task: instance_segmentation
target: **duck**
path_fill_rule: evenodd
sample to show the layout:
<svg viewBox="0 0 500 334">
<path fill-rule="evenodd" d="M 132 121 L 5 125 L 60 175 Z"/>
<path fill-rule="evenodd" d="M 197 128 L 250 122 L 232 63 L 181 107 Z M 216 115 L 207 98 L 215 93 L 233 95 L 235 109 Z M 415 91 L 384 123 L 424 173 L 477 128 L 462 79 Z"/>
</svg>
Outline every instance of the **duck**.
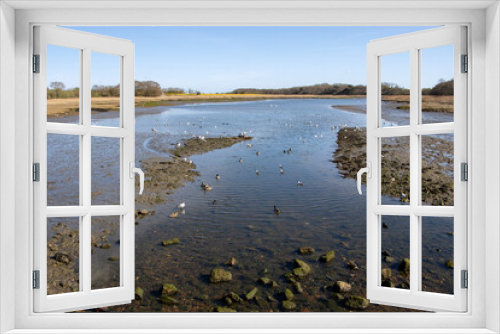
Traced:
<svg viewBox="0 0 500 334">
<path fill-rule="evenodd" d="M 240 158 L 239 161 L 239 163 L 242 163 L 242 158 Z"/>
<path fill-rule="evenodd" d="M 256 175 L 260 175 L 260 171 L 258 170 L 256 170 Z"/>
<path fill-rule="evenodd" d="M 217 179 L 215 180 L 220 180 L 220 175 L 218 174 L 216 174 L 215 178 Z"/>
<path fill-rule="evenodd" d="M 301 181 L 297 181 L 297 187 L 302 186 L 303 186 L 303 182 Z"/>
<path fill-rule="evenodd" d="M 276 206 L 274 206 L 274 213 L 278 215 L 281 213 L 280 209 Z"/>
<path fill-rule="evenodd" d="M 280 174 L 284 174 L 284 169 L 280 169 Z"/>
<path fill-rule="evenodd" d="M 176 145 L 177 147 L 181 147 L 181 143 L 177 143 Z"/>
<path fill-rule="evenodd" d="M 258 156 L 260 156 L 260 151 L 257 151 L 256 154 Z"/>
<path fill-rule="evenodd" d="M 202 189 L 205 191 L 211 191 L 212 189 L 212 187 L 208 184 L 206 184 L 202 182 L 201 185 Z"/>
<path fill-rule="evenodd" d="M 177 207 L 180 209 L 184 209 L 186 205 L 186 204 L 187 203 L 184 202 L 180 203 Z"/>
</svg>

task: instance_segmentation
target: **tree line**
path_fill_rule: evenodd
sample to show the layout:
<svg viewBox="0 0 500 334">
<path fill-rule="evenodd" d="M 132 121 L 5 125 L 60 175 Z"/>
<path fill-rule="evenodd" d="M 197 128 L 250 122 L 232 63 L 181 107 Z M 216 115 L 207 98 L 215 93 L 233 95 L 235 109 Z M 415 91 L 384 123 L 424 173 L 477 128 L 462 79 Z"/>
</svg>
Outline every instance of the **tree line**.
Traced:
<svg viewBox="0 0 500 334">
<path fill-rule="evenodd" d="M 64 98 L 68 98 L 79 97 L 79 88 L 74 88 L 66 89 L 65 84 L 61 82 L 51 82 L 47 88 L 47 99 Z M 135 81 L 135 96 L 147 96 L 151 97 L 160 96 L 163 94 L 162 88 L 159 83 L 152 81 Z M 120 85 L 94 85 L 91 89 L 91 97 L 120 97 Z"/>
<path fill-rule="evenodd" d="M 233 94 L 261 94 L 284 95 L 366 95 L 366 85 L 355 85 L 338 83 L 334 84 L 323 83 L 310 86 L 300 86 L 288 88 L 268 89 L 242 88 L 236 89 L 231 92 Z M 422 95 L 453 95 L 453 79 L 446 81 L 442 79 L 432 88 L 422 88 Z M 381 85 L 381 91 L 382 95 L 410 95 L 410 89 L 402 87 L 396 84 L 383 82 Z"/>
</svg>

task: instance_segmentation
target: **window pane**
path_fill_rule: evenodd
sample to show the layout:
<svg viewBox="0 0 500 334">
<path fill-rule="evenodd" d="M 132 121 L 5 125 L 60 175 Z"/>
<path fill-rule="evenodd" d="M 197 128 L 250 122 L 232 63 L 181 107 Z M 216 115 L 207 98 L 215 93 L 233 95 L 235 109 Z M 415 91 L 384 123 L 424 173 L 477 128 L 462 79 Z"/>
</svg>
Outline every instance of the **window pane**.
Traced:
<svg viewBox="0 0 500 334">
<path fill-rule="evenodd" d="M 92 167 L 92 205 L 120 205 L 120 148 L 121 138 L 92 137 L 91 141 Z"/>
<path fill-rule="evenodd" d="M 454 134 L 446 134 L 444 135 L 421 136 L 422 158 L 422 205 L 445 206 L 454 206 Z"/>
<path fill-rule="evenodd" d="M 114 55 L 105 54 L 96 52 L 91 52 L 91 93 L 92 125 L 120 127 L 120 94 L 121 72 L 121 57 Z"/>
<path fill-rule="evenodd" d="M 453 285 L 454 261 L 454 219 L 441 217 L 422 217 L 422 291 L 435 292 L 449 294 L 453 294 L 454 284 Z"/>
<path fill-rule="evenodd" d="M 47 218 L 47 295 L 75 292 L 79 291 L 79 260 L 80 256 L 79 245 L 79 235 L 80 217 L 73 217 L 69 218 Z"/>
<path fill-rule="evenodd" d="M 80 192 L 79 188 L 80 184 L 80 137 L 75 135 L 47 134 L 47 206 L 59 206 L 80 205 Z"/>
<path fill-rule="evenodd" d="M 394 288 L 409 289 L 410 285 L 410 218 L 407 216 L 382 216 L 381 219 L 381 257 L 382 261 L 381 266 L 381 278 L 382 286 Z"/>
<path fill-rule="evenodd" d="M 47 45 L 47 122 L 59 122 L 75 124 L 79 124 L 79 110 L 80 104 L 79 100 L 80 82 L 80 60 L 81 50 L 58 46 L 51 45 Z"/>
<path fill-rule="evenodd" d="M 381 126 L 385 127 L 410 125 L 410 109 L 409 105 L 410 97 L 410 56 L 409 52 L 381 56 L 381 85 L 380 89 L 381 95 Z"/>
<path fill-rule="evenodd" d="M 391 138 L 381 138 L 381 190 L 382 194 L 381 201 L 382 205 L 410 204 L 410 164 L 409 137 L 393 137 Z"/>
<path fill-rule="evenodd" d="M 92 260 L 91 264 L 92 272 L 92 289 L 100 289 L 120 286 L 120 216 L 102 216 L 98 217 L 92 217 L 92 233 L 91 237 L 92 247 Z"/>
<path fill-rule="evenodd" d="M 422 98 L 421 106 L 422 112 L 422 124 L 449 122 L 453 122 L 454 118 L 454 48 L 455 46 L 451 45 L 437 47 L 420 50 L 421 60 L 421 76 Z"/>
</svg>

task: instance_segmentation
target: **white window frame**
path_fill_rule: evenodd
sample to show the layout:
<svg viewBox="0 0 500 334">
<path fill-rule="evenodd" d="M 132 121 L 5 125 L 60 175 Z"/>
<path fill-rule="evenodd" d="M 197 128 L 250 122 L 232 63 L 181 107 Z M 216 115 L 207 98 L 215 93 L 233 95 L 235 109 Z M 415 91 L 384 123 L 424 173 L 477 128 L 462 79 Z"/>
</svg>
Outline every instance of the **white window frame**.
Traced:
<svg viewBox="0 0 500 334">
<path fill-rule="evenodd" d="M 467 224 L 467 182 L 461 180 L 461 163 L 467 163 L 467 73 L 462 73 L 461 64 L 461 56 L 467 54 L 466 26 L 449 26 L 374 40 L 369 43 L 367 49 L 367 70 L 368 74 L 367 97 L 367 163 L 370 169 L 367 188 L 367 298 L 373 303 L 427 310 L 464 312 L 467 308 L 467 290 L 461 287 L 461 270 L 467 270 L 466 228 Z M 421 87 L 421 50 L 453 44 L 453 57 L 448 61 L 453 61 L 454 77 L 454 118 L 453 122 L 426 124 L 422 123 L 421 103 L 422 99 Z M 445 294 L 422 291 L 422 244 L 426 242 L 422 238 L 422 217 L 453 217 L 454 235 L 453 258 L 455 263 L 453 277 L 453 294 Z M 454 206 L 436 206 L 422 205 L 421 182 L 422 178 L 421 135 L 454 134 Z M 410 121 L 409 125 L 386 127 L 382 126 L 381 88 L 382 68 L 382 56 L 406 52 L 409 56 L 410 88 Z M 400 216 L 408 219 L 409 227 L 410 289 L 392 288 L 381 285 L 382 216 Z M 381 154 L 383 138 L 396 138 L 406 137 L 409 141 L 410 205 L 383 205 L 381 201 L 382 188 L 381 179 Z"/>
<path fill-rule="evenodd" d="M 34 230 L 34 270 L 39 270 L 39 289 L 34 289 L 34 312 L 70 311 L 130 303 L 134 299 L 135 267 L 134 221 L 135 197 L 134 180 L 130 174 L 135 162 L 134 46 L 131 41 L 57 27 L 34 26 L 34 53 L 39 55 L 39 73 L 33 73 L 34 95 L 34 162 L 40 164 L 39 181 L 33 184 L 34 202 L 33 226 Z M 47 45 L 72 48 L 80 54 L 80 79 L 79 120 L 78 124 L 47 122 Z M 52 295 L 47 295 L 47 219 L 55 217 L 75 217 L 79 219 L 79 291 Z M 67 206 L 47 206 L 47 134 L 71 135 L 78 136 L 80 149 L 79 166 L 79 205 Z M 118 127 L 92 126 L 91 111 L 91 68 L 92 56 L 94 52 L 116 56 L 119 60 L 120 86 L 120 121 Z M 93 216 L 118 216 L 120 221 L 118 229 L 120 243 L 119 270 L 120 283 L 118 287 L 93 290 L 91 286 L 92 263 L 91 256 L 91 222 Z M 92 155 L 92 138 L 114 138 L 120 141 L 119 147 L 120 199 L 118 205 L 92 205 L 91 193 Z"/>
<path fill-rule="evenodd" d="M 179 328 L 192 329 L 185 332 L 237 333 L 242 327 L 253 332 L 390 333 L 424 333 L 491 333 L 500 331 L 499 311 L 500 271 L 499 251 L 500 231 L 497 223 L 500 219 L 500 176 L 497 169 L 500 162 L 499 110 L 500 72 L 500 13 L 497 2 L 451 1 L 435 1 L 431 3 L 414 1 L 396 2 L 372 1 L 368 6 L 366 2 L 333 1 L 329 3 L 303 2 L 286 3 L 278 1 L 267 3 L 221 4 L 213 1 L 184 5 L 174 2 L 161 4 L 144 1 L 144 10 L 126 9 L 104 10 L 95 7 L 120 6 L 111 2 L 82 2 L 71 7 L 69 2 L 22 2 L 10 1 L 0 4 L 0 41 L 2 48 L 0 55 L 1 82 L 0 137 L 0 195 L 1 233 L 0 264 L 2 271 L 0 282 L 2 331 L 16 329 L 11 333 L 37 333 L 46 328 L 53 332 L 69 333 L 86 328 L 88 333 L 123 332 L 180 332 Z M 331 314 L 101 314 L 34 314 L 32 310 L 31 270 L 30 249 L 32 242 L 31 182 L 30 175 L 32 148 L 32 113 L 30 63 L 33 24 L 83 25 L 358 25 L 403 25 L 466 24 L 469 29 L 469 46 L 470 68 L 468 100 L 470 113 L 468 122 L 470 163 L 469 220 L 474 227 L 468 230 L 470 285 L 468 291 L 469 309 L 467 313 L 403 314 L 371 314 L 353 313 Z M 3 94 L 14 91 L 8 82 L 15 79 L 15 98 Z M 15 170 L 15 179 L 11 180 L 2 172 Z M 30 9 L 13 11 L 9 4 Z M 15 202 L 8 199 L 15 186 Z M 14 205 L 15 213 L 4 210 L 9 205 Z M 33 9 L 51 5 L 52 10 Z M 12 149 L 12 136 L 15 136 L 15 147 Z M 10 125 L 16 132 L 4 129 Z M 7 163 L 8 159 L 15 160 L 12 164 Z"/>
</svg>

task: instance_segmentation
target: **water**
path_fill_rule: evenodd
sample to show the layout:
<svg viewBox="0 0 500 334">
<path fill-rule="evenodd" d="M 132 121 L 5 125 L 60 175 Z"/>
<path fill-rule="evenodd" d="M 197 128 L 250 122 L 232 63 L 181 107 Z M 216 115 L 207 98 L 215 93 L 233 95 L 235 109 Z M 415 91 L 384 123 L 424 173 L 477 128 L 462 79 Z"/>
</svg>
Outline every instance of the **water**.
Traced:
<svg viewBox="0 0 500 334">
<path fill-rule="evenodd" d="M 190 157 L 201 174 L 196 180 L 170 194 L 167 201 L 153 207 L 155 214 L 139 220 L 136 229 L 136 285 L 145 290 L 145 298 L 128 306 L 110 308 L 111 311 L 182 312 L 212 311 L 214 306 L 223 305 L 223 298 L 230 290 L 242 296 L 254 287 L 259 287 L 259 300 L 244 303 L 234 307 L 240 311 L 281 311 L 281 302 L 269 301 L 268 294 L 281 301 L 281 292 L 293 286 L 282 276 L 293 269 L 294 258 L 306 259 L 312 269 L 310 277 L 301 282 L 305 293 L 295 295 L 296 311 L 344 311 L 342 301 L 332 300 L 332 288 L 324 288 L 338 279 L 352 284 L 352 295 L 365 296 L 366 197 L 357 193 L 355 180 L 342 177 L 332 160 L 338 130 L 343 127 L 366 127 L 366 115 L 361 112 L 351 112 L 333 108 L 331 104 L 365 107 L 365 99 L 330 100 L 313 99 L 309 100 L 281 100 L 228 103 L 214 103 L 152 108 L 136 117 L 136 153 L 138 162 L 156 156 L 166 156 L 165 151 L 184 139 L 200 135 L 207 137 L 235 136 L 243 132 L 254 138 L 228 148 Z M 391 256 L 397 258 L 396 268 L 408 249 L 409 237 L 395 234 L 391 240 Z M 175 284 L 180 291 L 175 297 L 179 302 L 174 307 L 159 303 L 161 283 Z M 207 281 L 210 270 L 217 267 L 232 271 L 233 281 L 213 285 Z M 408 118 L 408 114 L 386 105 L 389 117 L 384 122 L 395 124 Z M 117 126 L 118 120 L 107 112 L 102 118 L 93 121 L 97 125 Z M 318 257 L 330 250 L 336 250 L 335 260 L 326 264 L 317 262 Z M 256 283 L 262 275 L 275 280 L 281 288 L 276 289 Z M 186 203 L 186 212 L 173 219 L 167 218 L 182 201 Z M 296 249 L 304 246 L 314 247 L 316 251 L 314 255 L 300 256 Z M 182 241 L 179 245 L 161 247 L 161 241 L 176 237 Z M 403 309 L 370 305 L 367 311 L 399 311 Z M 211 185 L 213 190 L 205 193 L 199 186 L 202 181 Z M 239 263 L 231 269 L 224 264 L 233 256 Z M 355 261 L 360 269 L 352 270 L 346 267 L 346 261 Z M 383 203 L 399 205 L 399 199 L 387 197 Z M 101 261 L 106 251 L 98 249 L 93 256 Z M 432 117 L 448 121 L 449 115 L 435 113 Z M 104 189 L 109 182 L 103 176 L 99 183 Z M 282 214 L 274 215 L 273 206 L 278 206 Z M 445 236 L 434 243 L 447 242 Z M 220 181 L 214 178 L 220 173 Z M 296 186 L 299 180 L 304 186 Z M 450 252 L 439 256 L 449 256 Z"/>
</svg>

